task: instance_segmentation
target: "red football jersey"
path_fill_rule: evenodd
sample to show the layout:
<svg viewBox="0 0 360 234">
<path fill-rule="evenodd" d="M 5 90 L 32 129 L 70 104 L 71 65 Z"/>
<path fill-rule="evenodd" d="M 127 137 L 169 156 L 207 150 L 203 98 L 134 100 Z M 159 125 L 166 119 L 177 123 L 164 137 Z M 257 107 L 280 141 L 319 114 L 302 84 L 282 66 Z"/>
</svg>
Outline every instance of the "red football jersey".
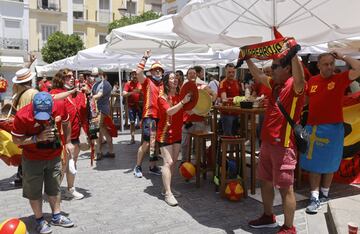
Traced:
<svg viewBox="0 0 360 234">
<path fill-rule="evenodd" d="M 314 76 L 308 81 L 308 85 L 307 94 L 309 98 L 309 112 L 307 124 L 311 125 L 325 124 L 338 123 L 343 122 L 343 100 L 344 94 L 346 89 L 352 81 L 349 78 L 349 71 L 346 72 L 335 74 L 329 78 L 324 78 L 320 75 Z"/>
</svg>

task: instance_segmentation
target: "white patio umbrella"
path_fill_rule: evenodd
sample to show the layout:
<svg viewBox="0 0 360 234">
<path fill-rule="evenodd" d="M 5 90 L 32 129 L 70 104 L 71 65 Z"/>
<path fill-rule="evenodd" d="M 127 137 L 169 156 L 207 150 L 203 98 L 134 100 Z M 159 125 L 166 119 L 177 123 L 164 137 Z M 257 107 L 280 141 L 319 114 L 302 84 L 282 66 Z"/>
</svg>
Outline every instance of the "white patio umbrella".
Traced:
<svg viewBox="0 0 360 234">
<path fill-rule="evenodd" d="M 106 51 L 111 52 L 119 52 L 123 54 L 143 54 L 146 49 L 152 49 L 152 55 L 171 54 L 172 64 L 173 69 L 175 69 L 175 64 L 177 53 L 204 53 L 208 52 L 210 48 L 214 51 L 221 49 L 229 48 L 230 47 L 223 44 L 196 44 L 190 43 L 185 40 L 172 31 L 173 28 L 172 15 L 167 15 L 158 19 L 144 22 L 123 27 L 115 29 L 107 36 L 108 43 L 106 47 Z M 248 43 L 248 40 L 239 40 L 244 44 Z"/>
<path fill-rule="evenodd" d="M 354 0 L 341 1 L 337 0 L 231 0 L 192 0 L 177 14 L 173 16 L 174 27 L 174 31 L 184 39 L 196 43 L 222 43 L 234 46 L 242 46 L 243 44 L 239 39 L 258 37 L 258 41 L 267 41 L 273 39 L 272 27 L 276 27 L 280 33 L 284 36 L 294 37 L 302 45 L 315 45 L 327 42 L 351 37 L 360 36 L 360 23 L 359 19 L 360 0 Z"/>
</svg>

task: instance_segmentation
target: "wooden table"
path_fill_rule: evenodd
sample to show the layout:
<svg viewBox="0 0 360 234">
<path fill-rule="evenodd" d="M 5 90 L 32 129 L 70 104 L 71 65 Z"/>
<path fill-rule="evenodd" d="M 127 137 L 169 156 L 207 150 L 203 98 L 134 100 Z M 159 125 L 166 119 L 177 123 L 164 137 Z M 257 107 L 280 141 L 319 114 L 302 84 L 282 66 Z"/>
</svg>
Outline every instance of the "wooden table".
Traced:
<svg viewBox="0 0 360 234">
<path fill-rule="evenodd" d="M 218 105 L 213 107 L 213 109 L 212 130 L 217 134 L 217 115 L 220 111 L 220 113 L 224 111 L 230 111 L 235 114 L 247 116 L 246 117 L 250 116 L 250 121 L 251 127 L 250 132 L 251 132 L 250 136 L 251 150 L 251 161 L 250 165 L 251 171 L 251 181 L 250 186 L 251 190 L 251 194 L 255 194 L 256 180 L 256 159 L 255 154 L 256 140 L 256 115 L 261 114 L 265 112 L 265 108 L 257 108 L 247 109 L 235 106 L 222 106 Z"/>
</svg>

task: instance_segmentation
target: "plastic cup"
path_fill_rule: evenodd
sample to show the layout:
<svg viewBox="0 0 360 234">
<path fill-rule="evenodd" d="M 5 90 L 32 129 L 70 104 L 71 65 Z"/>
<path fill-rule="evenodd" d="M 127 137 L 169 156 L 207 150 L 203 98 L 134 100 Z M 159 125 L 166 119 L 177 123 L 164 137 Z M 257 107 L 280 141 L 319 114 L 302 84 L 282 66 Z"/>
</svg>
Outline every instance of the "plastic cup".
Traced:
<svg viewBox="0 0 360 234">
<path fill-rule="evenodd" d="M 351 234 L 357 234 L 358 232 L 358 226 L 357 224 L 353 222 L 349 222 L 348 225 L 348 233 Z"/>
</svg>

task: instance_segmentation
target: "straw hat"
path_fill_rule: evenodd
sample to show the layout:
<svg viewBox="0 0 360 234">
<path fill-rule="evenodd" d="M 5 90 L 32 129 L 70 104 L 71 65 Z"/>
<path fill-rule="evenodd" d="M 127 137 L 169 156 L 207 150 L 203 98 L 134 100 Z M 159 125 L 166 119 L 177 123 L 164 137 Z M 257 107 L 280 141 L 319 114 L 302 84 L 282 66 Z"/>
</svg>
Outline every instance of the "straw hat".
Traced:
<svg viewBox="0 0 360 234">
<path fill-rule="evenodd" d="M 12 82 L 16 84 L 25 83 L 33 79 L 36 75 L 36 73 L 31 72 L 29 68 L 23 68 L 19 70 L 18 70 L 15 75 L 12 79 Z"/>
</svg>

